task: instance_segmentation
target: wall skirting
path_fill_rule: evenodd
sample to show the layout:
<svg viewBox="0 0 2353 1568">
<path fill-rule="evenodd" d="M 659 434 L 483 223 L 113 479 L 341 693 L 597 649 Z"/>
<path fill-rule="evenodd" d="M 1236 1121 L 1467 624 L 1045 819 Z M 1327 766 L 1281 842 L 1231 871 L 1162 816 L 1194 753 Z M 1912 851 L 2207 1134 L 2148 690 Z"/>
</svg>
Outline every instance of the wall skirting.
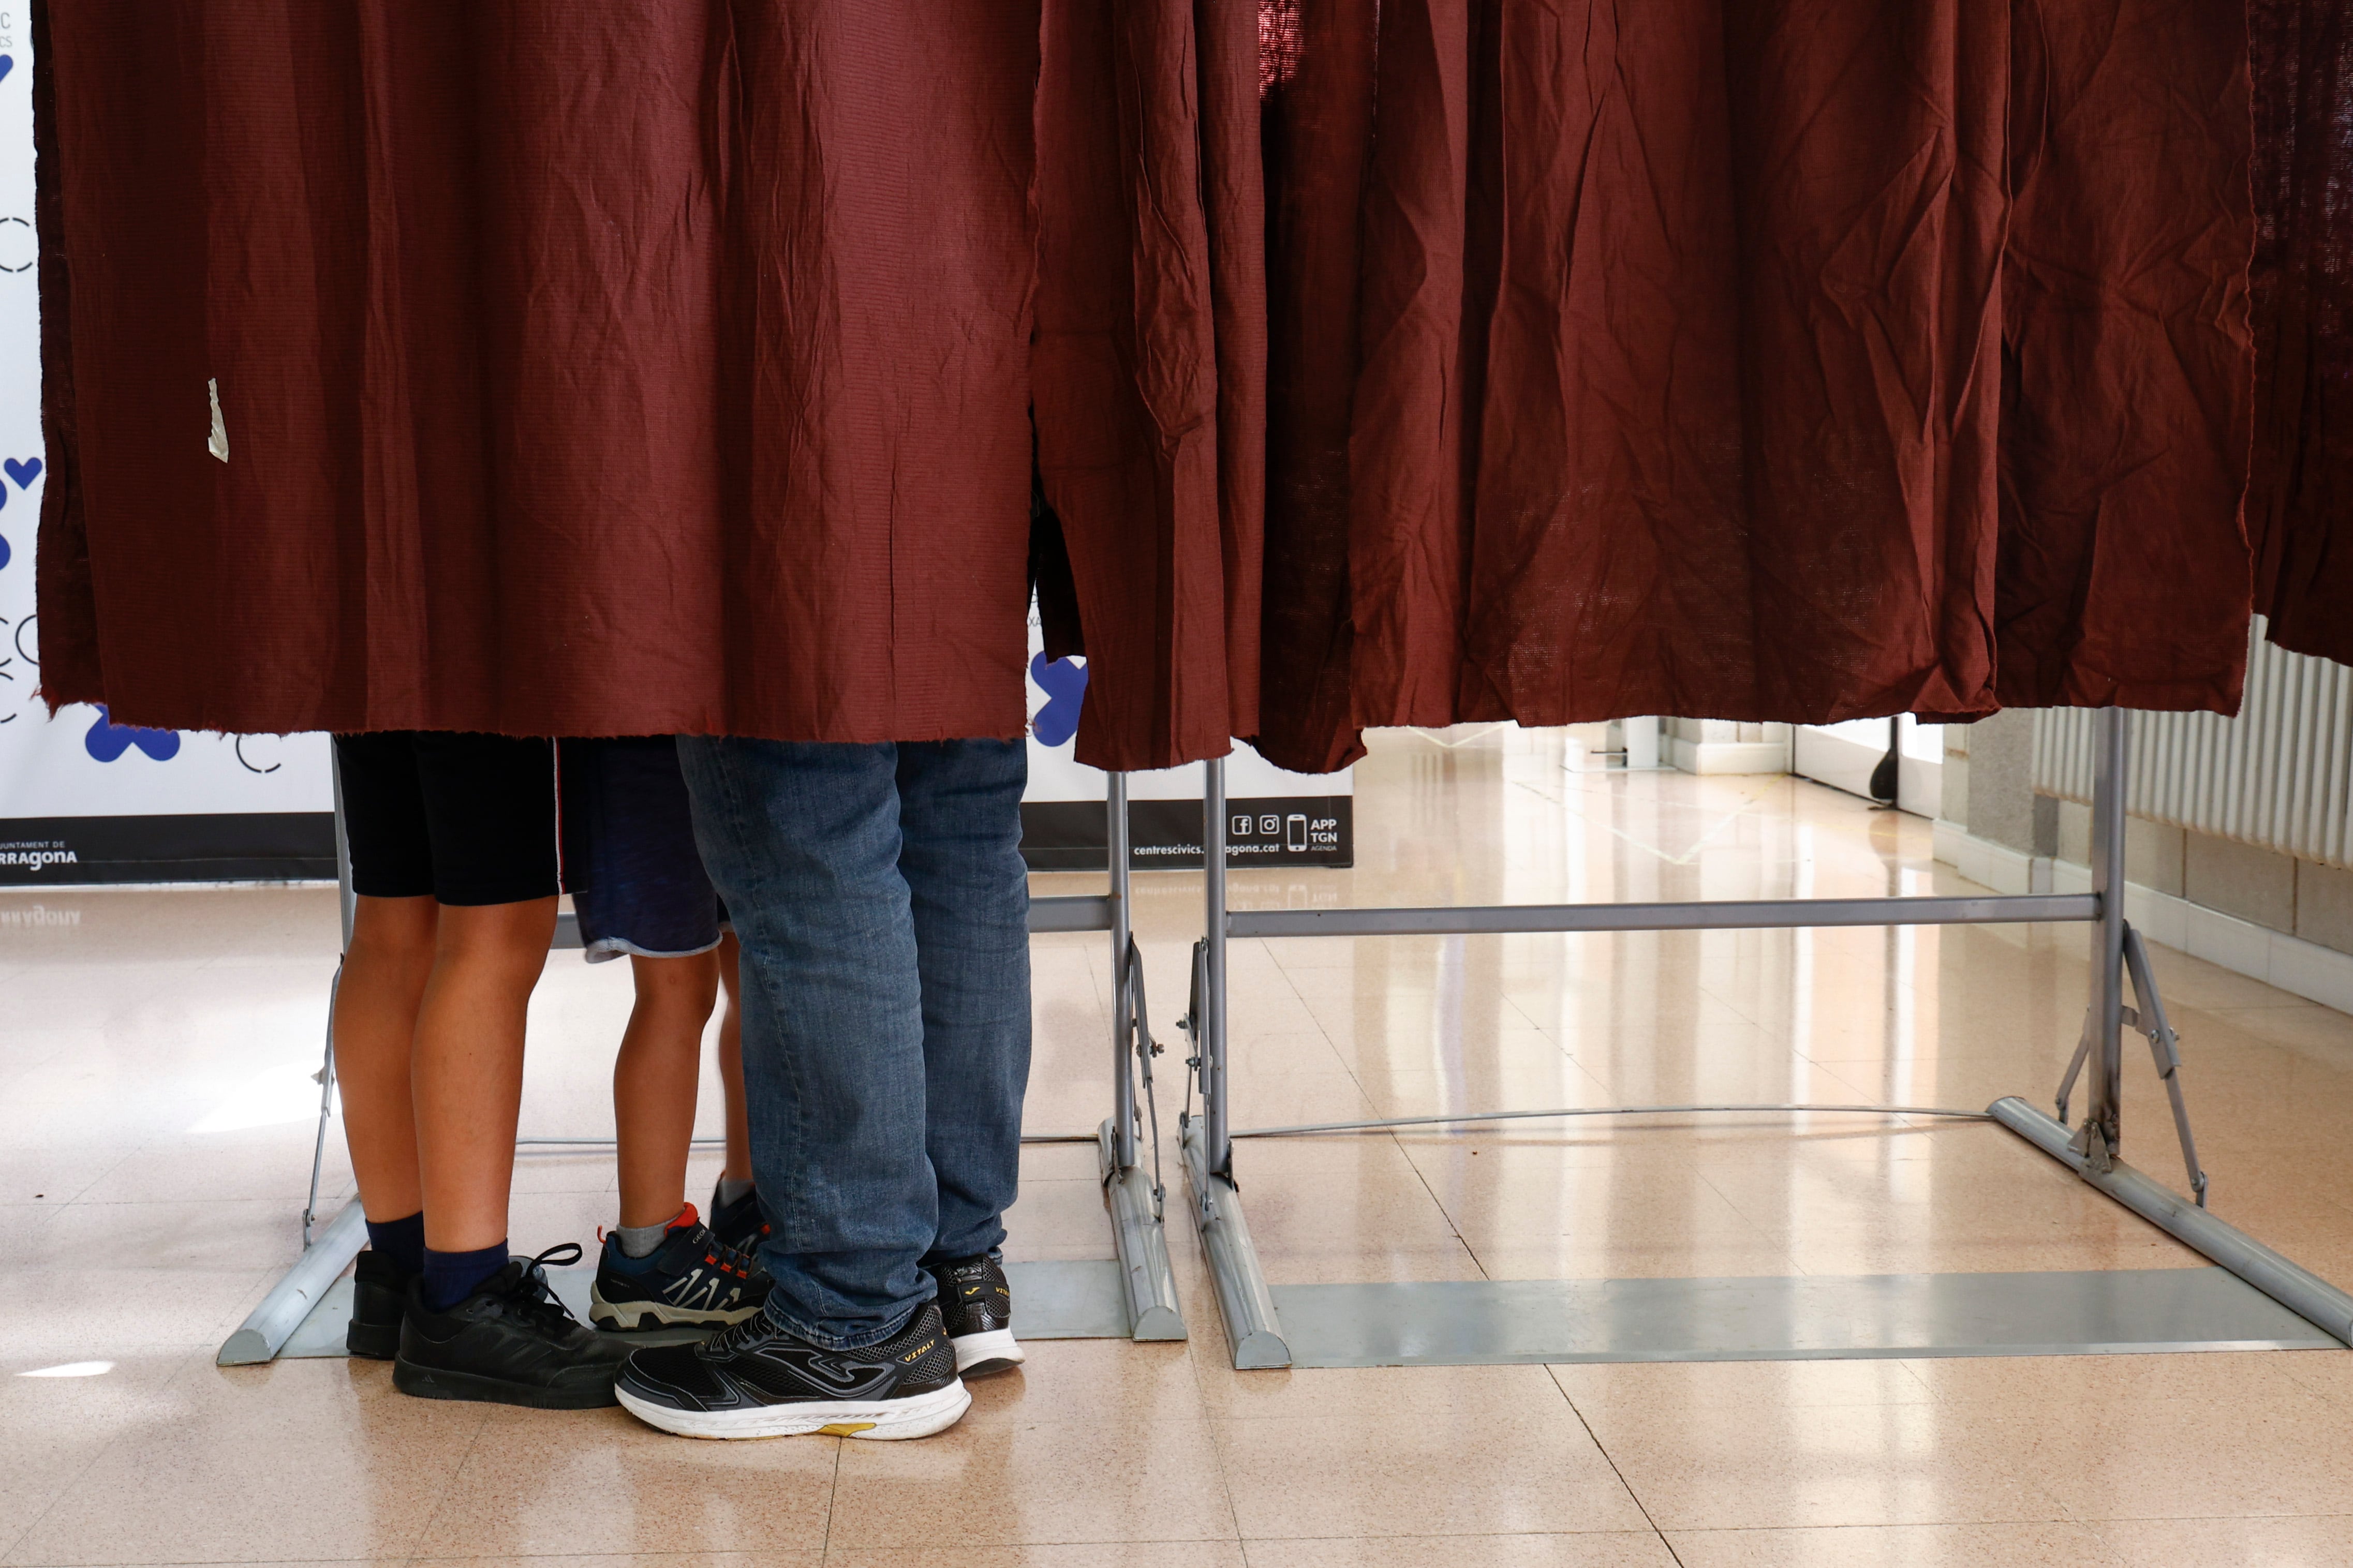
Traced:
<svg viewBox="0 0 2353 1568">
<path fill-rule="evenodd" d="M 2353 1013 L 2353 955 L 2301 939 L 2127 881 L 2126 916 L 2147 939 L 2337 1010 Z M 2002 893 L 2083 892 L 2090 889 L 2089 868 L 2048 857 L 2033 857 L 1970 835 L 1957 824 L 1940 819 L 1934 826 L 1934 856 L 1968 879 Z"/>
<path fill-rule="evenodd" d="M 1676 770 L 1694 774 L 1785 773 L 1789 767 L 1789 747 L 1785 741 L 1750 742 L 1689 741 L 1677 735 L 1671 740 L 1671 763 Z"/>
</svg>

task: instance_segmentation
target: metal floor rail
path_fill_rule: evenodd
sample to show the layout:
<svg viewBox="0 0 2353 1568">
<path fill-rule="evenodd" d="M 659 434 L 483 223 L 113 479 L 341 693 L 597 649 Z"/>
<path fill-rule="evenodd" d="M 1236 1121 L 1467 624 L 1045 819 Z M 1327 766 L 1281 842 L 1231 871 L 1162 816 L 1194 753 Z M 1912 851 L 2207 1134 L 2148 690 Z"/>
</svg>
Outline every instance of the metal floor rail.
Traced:
<svg viewBox="0 0 2353 1568">
<path fill-rule="evenodd" d="M 2086 1182 L 2339 1340 L 2353 1343 L 2353 1298 L 2205 1211 L 2206 1185 L 2182 1095 L 2176 1043 L 2138 936 L 2125 921 L 2126 712 L 2101 710 L 2089 895 L 1878 898 L 1445 908 L 1236 911 L 1228 908 L 1224 763 L 1208 763 L 1204 800 L 1207 933 L 1196 952 L 1193 1005 L 1187 1018 L 1205 1105 L 1201 1118 L 1185 1120 L 1180 1139 L 1195 1221 L 1237 1369 L 1280 1368 L 1293 1360 L 1234 1184 L 1234 1140 L 1554 1115 L 1731 1111 L 1855 1111 L 1966 1116 L 1994 1121 L 2076 1172 Z M 1761 1106 L 1610 1107 L 1598 1110 L 1512 1111 L 1237 1131 L 1230 1124 L 1228 945 L 1229 939 L 1456 933 L 1588 932 L 1989 923 L 2066 921 L 2094 925 L 2097 945 L 2084 1038 L 2058 1095 L 2056 1119 L 2015 1097 L 2003 1097 L 1983 1112 L 1902 1107 Z M 2194 1204 L 2129 1167 L 2119 1159 L 2123 1030 L 2146 1034 L 2169 1098 Z M 2068 1100 L 2084 1068 L 2090 1069 L 2085 1118 L 2077 1129 L 2066 1126 Z"/>
<path fill-rule="evenodd" d="M 1029 930 L 1039 933 L 1108 932 L 1113 972 L 1113 1110 L 1098 1130 L 1099 1172 L 1117 1251 L 1131 1338 L 1140 1341 L 1174 1341 L 1187 1338 L 1164 1230 L 1159 1171 L 1143 1169 L 1138 1157 L 1144 1126 L 1138 1105 L 1138 1079 L 1149 1089 L 1154 1048 L 1145 1014 L 1141 960 L 1132 934 L 1132 861 L 1127 776 L 1113 773 L 1107 789 L 1109 894 L 1032 899 Z M 325 1145 L 334 1097 L 333 995 L 331 986 L 323 1060 L 318 1078 L 322 1097 L 309 1196 L 302 1217 L 303 1253 L 216 1353 L 217 1365 L 252 1364 L 272 1361 L 366 1242 L 359 1201 L 353 1199 L 315 1236 Z M 344 945 L 348 951 L 354 905 L 338 777 L 335 807 Z M 595 1146 L 611 1140 L 524 1137 L 518 1146 Z M 554 946 L 579 946 L 576 926 L 568 916 L 560 924 Z"/>
</svg>

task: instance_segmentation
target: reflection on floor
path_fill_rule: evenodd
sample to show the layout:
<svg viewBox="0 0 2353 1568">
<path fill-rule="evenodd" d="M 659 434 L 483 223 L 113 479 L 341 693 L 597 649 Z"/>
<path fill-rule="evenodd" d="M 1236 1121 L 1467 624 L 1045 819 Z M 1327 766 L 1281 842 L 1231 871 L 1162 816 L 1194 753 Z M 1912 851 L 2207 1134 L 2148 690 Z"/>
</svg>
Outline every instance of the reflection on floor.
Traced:
<svg viewBox="0 0 2353 1568">
<path fill-rule="evenodd" d="M 376 1365 L 317 1360 L 223 1372 L 210 1354 L 293 1254 L 335 920 L 331 894 L 284 890 L 0 895 L 0 1563 L 523 1561 L 909 1568 L 947 1558 L 977 1568 L 2007 1563 L 2353 1564 L 2353 1356 L 2320 1352 L 2066 1358 L 1427 1367 L 1233 1373 L 1190 1237 L 1171 1236 L 1195 1339 L 1177 1345 L 1043 1343 L 1023 1373 L 979 1384 L 965 1426 L 927 1444 L 689 1445 L 640 1429 L 618 1412 L 552 1415 L 406 1401 Z M 2046 1102 L 2077 1033 L 2088 979 L 2081 927 L 1303 941 L 1235 950 L 1236 1121 L 1242 1126 L 1541 1105 L 1832 1100 L 1977 1108 L 2007 1092 Z M 1620 1279 L 2194 1268 L 2200 1261 L 1995 1127 L 1824 1116 L 1588 1120 L 1244 1144 L 1239 1163 L 1252 1226 L 1274 1282 Z M 1930 862 L 1927 824 L 1788 779 L 1594 773 L 1563 766 L 1586 737 L 1500 731 L 1385 735 L 1359 773 L 1356 871 L 1235 874 L 1238 905 L 1799 896 L 1968 889 Z M 2178 954 L 2157 952 L 2219 1214 L 2341 1284 L 2353 1277 L 2353 1020 Z M 627 974 L 557 953 L 534 1006 L 530 1130 L 577 1134 L 610 1125 L 604 1078 L 627 1006 Z M 1107 964 L 1094 938 L 1040 939 L 1031 1130 L 1089 1131 L 1105 1110 Z M 1014 1247 L 1027 1260 L 1110 1256 L 1091 1147 L 1032 1149 Z M 512 1227 L 520 1247 L 587 1237 L 613 1217 L 609 1159 L 556 1152 L 523 1160 Z M 1137 900 L 1162 1032 L 1168 1034 L 1200 905 L 1198 876 L 1152 873 Z M 2163 1100 L 2143 1061 L 2127 1061 L 2126 1152 L 2177 1184 Z"/>
</svg>

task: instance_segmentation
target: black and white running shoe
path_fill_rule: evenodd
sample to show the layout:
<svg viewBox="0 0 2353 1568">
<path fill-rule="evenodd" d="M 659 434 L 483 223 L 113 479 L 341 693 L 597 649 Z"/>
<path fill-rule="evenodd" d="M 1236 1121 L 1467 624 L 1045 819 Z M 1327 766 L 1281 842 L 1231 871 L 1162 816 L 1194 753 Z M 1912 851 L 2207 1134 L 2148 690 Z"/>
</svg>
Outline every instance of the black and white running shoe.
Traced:
<svg viewBox="0 0 2353 1568">
<path fill-rule="evenodd" d="M 532 1258 L 513 1258 L 472 1294 L 444 1312 L 425 1307 L 420 1283 L 411 1286 L 393 1373 L 395 1386 L 411 1396 L 486 1402 L 553 1409 L 598 1408 L 615 1404 L 613 1383 L 629 1347 L 582 1326 L 554 1297 L 543 1272 L 546 1263 L 576 1263 L 583 1249 L 568 1242 Z"/>
<path fill-rule="evenodd" d="M 1014 1338 L 1009 1285 L 1000 1261 L 991 1253 L 928 1266 L 937 1286 L 937 1299 L 962 1376 L 984 1376 L 1010 1370 L 1026 1361 L 1026 1353 Z"/>
<path fill-rule="evenodd" d="M 640 1259 L 622 1253 L 617 1237 L 607 1237 L 590 1296 L 591 1323 L 606 1331 L 625 1332 L 680 1328 L 717 1328 L 742 1321 L 756 1314 L 765 1304 L 773 1281 L 754 1258 L 723 1245 L 689 1204 L 670 1227 L 662 1245 Z"/>
<path fill-rule="evenodd" d="M 346 1349 L 353 1357 L 377 1360 L 392 1360 L 396 1357 L 408 1290 L 416 1277 L 385 1255 L 371 1248 L 361 1251 L 355 1259 L 352 1310 L 346 1331 Z"/>
<path fill-rule="evenodd" d="M 720 1190 L 715 1185 L 711 1203 L 710 1226 L 723 1245 L 755 1257 L 762 1243 L 769 1237 L 770 1228 L 762 1211 L 756 1188 L 745 1194 L 732 1205 L 723 1202 Z"/>
<path fill-rule="evenodd" d="M 622 1405 L 646 1422 L 666 1432 L 700 1438 L 732 1439 L 818 1434 L 882 1441 L 930 1436 L 955 1424 L 971 1405 L 938 1311 L 927 1303 L 895 1337 L 857 1352 L 827 1350 L 777 1329 L 765 1313 L 721 1331 L 701 1344 L 644 1348 L 630 1355 L 616 1389 Z"/>
</svg>

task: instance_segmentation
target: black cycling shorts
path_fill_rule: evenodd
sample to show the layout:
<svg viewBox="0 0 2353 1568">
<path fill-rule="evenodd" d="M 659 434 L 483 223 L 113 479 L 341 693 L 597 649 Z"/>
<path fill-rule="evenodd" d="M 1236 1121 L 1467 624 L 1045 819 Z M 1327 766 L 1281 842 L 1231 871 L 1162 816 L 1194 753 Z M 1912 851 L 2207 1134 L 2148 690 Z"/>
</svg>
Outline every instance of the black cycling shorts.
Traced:
<svg viewBox="0 0 2353 1568">
<path fill-rule="evenodd" d="M 334 737 L 354 891 L 372 898 L 432 897 L 446 906 L 490 906 L 555 896 L 561 889 L 555 748 L 551 740 L 434 731 L 391 731 Z"/>
</svg>

